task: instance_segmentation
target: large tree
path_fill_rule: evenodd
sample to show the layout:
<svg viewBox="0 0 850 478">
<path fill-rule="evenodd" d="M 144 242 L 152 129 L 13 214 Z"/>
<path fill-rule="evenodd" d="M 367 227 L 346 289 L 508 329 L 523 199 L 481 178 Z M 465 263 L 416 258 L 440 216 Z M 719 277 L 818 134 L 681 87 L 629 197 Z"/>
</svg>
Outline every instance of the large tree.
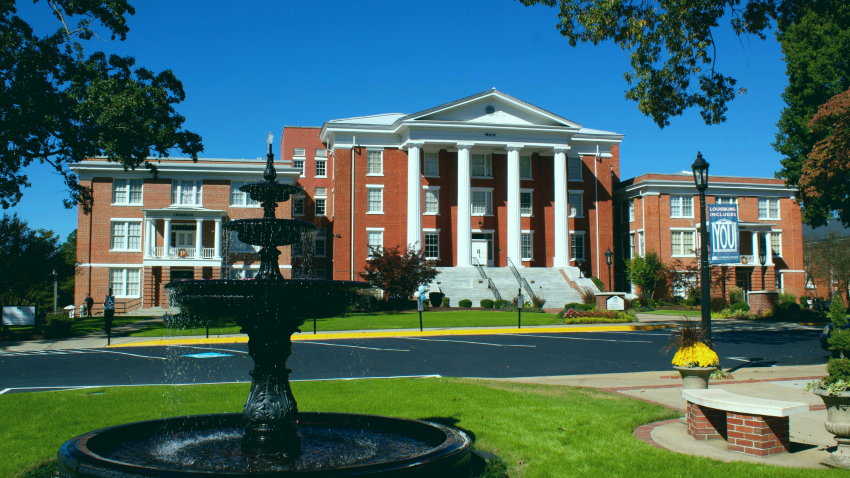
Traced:
<svg viewBox="0 0 850 478">
<path fill-rule="evenodd" d="M 66 259 L 60 252 L 59 237 L 49 230 L 32 230 L 27 223 L 16 215 L 10 216 L 5 213 L 0 221 L 0 270 L 4 271 L 0 276 L 0 304 L 5 305 L 37 305 L 39 311 L 52 310 L 52 273 L 55 269 L 63 281 L 68 275 Z M 73 265 L 69 274 L 73 277 Z"/>
<path fill-rule="evenodd" d="M 97 25 L 112 39 L 124 40 L 129 30 L 126 17 L 136 11 L 124 0 L 33 0 L 43 7 L 43 15 L 55 17 L 56 32 L 45 36 L 37 36 L 30 25 L 18 15 L 15 0 L 0 0 L 0 109 L 0 204 L 4 209 L 16 205 L 22 196 L 22 189 L 31 185 L 25 169 L 35 161 L 48 163 L 62 176 L 70 193 L 64 205 L 70 209 L 79 204 L 88 212 L 92 199 L 91 190 L 80 185 L 75 174 L 68 169 L 69 165 L 88 157 L 103 156 L 108 160 L 122 163 L 126 170 L 144 166 L 156 174 L 156 164 L 146 160 L 150 157 L 168 157 L 170 150 L 176 149 L 196 160 L 203 147 L 199 135 L 182 129 L 185 118 L 176 113 L 174 106 L 186 98 L 182 84 L 169 69 L 157 74 L 144 68 L 134 68 L 135 60 L 130 56 L 107 55 L 102 52 L 84 53 L 84 44 L 97 37 Z"/>
</svg>

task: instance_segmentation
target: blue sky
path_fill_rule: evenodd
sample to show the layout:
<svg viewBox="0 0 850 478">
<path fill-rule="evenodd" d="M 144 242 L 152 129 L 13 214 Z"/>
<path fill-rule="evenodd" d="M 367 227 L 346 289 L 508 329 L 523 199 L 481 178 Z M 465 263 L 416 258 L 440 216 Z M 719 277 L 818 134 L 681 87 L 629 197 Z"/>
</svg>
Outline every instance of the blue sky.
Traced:
<svg viewBox="0 0 850 478">
<path fill-rule="evenodd" d="M 426 2 L 371 1 L 254 2 L 145 0 L 132 2 L 138 12 L 127 20 L 131 29 L 125 42 L 92 40 L 86 44 L 86 52 L 102 51 L 135 57 L 138 65 L 156 71 L 170 68 L 183 83 L 187 99 L 176 108 L 187 120 L 184 127 L 203 136 L 206 157 L 251 158 L 264 155 L 266 134 L 272 130 L 277 140 L 284 125 L 319 125 L 330 119 L 390 112 L 411 113 L 496 87 L 504 92 L 592 128 L 618 132 L 626 136 L 621 146 L 621 171 L 624 179 L 646 172 L 673 172 L 689 168 L 699 150 L 711 165 L 711 174 L 771 177 L 779 167 L 780 156 L 771 147 L 783 102 L 780 96 L 787 82 L 781 51 L 772 31 L 764 42 L 754 37 L 738 40 L 726 25 L 714 36 L 718 41 L 717 65 L 721 71 L 736 78 L 749 91 L 732 102 L 723 125 L 707 126 L 693 109 L 662 130 L 638 111 L 637 104 L 624 99 L 628 54 L 613 44 L 571 46 L 557 31 L 557 10 L 540 6 L 528 8 L 513 0 L 437 0 Z M 77 214 L 62 207 L 63 185 L 46 167 L 34 166 L 28 172 L 34 187 L 26 189 L 22 201 L 14 210 L 35 228 L 49 228 L 64 236 L 76 228 Z M 45 1 L 34 4 L 20 0 L 19 13 L 43 34 L 58 28 Z"/>
</svg>

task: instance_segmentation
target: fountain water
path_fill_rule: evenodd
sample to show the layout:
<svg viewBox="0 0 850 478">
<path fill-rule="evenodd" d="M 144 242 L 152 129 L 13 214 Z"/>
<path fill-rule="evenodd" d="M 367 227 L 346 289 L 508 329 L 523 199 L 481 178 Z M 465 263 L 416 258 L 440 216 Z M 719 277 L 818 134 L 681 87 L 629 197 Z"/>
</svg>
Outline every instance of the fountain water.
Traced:
<svg viewBox="0 0 850 478">
<path fill-rule="evenodd" d="M 291 194 L 302 192 L 300 187 L 277 183 L 270 134 L 267 161 L 262 182 L 242 186 L 240 190 L 262 203 L 263 218 L 230 221 L 224 229 L 236 231 L 241 242 L 260 246 L 260 269 L 254 280 L 188 280 L 172 282 L 165 286 L 187 313 L 202 317 L 235 320 L 249 337 L 249 353 L 255 364 L 250 391 L 242 413 L 181 417 L 128 424 L 87 433 L 66 442 L 58 453 L 61 477 L 179 477 L 221 475 L 228 476 L 371 476 L 375 475 L 469 477 L 471 442 L 467 435 L 457 429 L 423 421 L 366 415 L 299 412 L 290 387 L 286 362 L 292 352 L 291 336 L 308 317 L 333 317 L 350 304 L 356 291 L 367 284 L 358 282 L 283 278 L 280 272 L 278 246 L 294 244 L 316 227 L 304 221 L 275 218 L 276 203 L 288 201 Z"/>
</svg>

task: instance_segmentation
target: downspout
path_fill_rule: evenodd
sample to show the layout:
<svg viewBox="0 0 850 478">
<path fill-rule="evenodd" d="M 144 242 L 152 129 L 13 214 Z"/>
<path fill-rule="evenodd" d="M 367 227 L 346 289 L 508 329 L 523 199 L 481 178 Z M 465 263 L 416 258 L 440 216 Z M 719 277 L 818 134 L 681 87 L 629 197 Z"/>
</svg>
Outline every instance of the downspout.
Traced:
<svg viewBox="0 0 850 478">
<path fill-rule="evenodd" d="M 595 216 L 596 220 L 595 222 L 596 224 L 595 228 L 596 230 L 596 250 L 595 254 L 596 262 L 596 270 L 597 278 L 599 275 L 599 221 L 598 196 L 598 184 L 599 180 L 597 174 L 597 165 L 600 159 L 599 148 L 597 143 L 596 148 L 596 157 L 594 163 L 595 195 L 595 199 L 594 204 L 596 212 Z"/>
<path fill-rule="evenodd" d="M 350 280 L 354 282 L 354 226 L 355 200 L 354 196 L 355 172 L 355 152 L 356 136 L 353 136 L 351 150 L 351 183 L 350 214 L 351 218 L 350 223 Z"/>
<path fill-rule="evenodd" d="M 646 231 L 647 231 L 645 223 L 645 201 L 643 188 L 640 192 L 642 211 L 642 219 L 641 224 L 642 222 L 641 228 L 643 231 L 643 242 L 641 245 L 641 257 L 645 257 L 646 241 Z"/>
<path fill-rule="evenodd" d="M 89 235 L 88 254 L 87 261 L 89 264 L 88 287 L 88 292 L 90 295 L 92 288 L 92 275 L 93 271 L 92 266 L 92 261 L 91 257 L 92 253 L 92 224 L 94 215 L 93 213 L 94 201 L 93 197 L 89 217 Z M 92 190 L 93 188 L 93 178 L 91 182 Z M 128 192 L 129 195 L 129 189 Z"/>
</svg>

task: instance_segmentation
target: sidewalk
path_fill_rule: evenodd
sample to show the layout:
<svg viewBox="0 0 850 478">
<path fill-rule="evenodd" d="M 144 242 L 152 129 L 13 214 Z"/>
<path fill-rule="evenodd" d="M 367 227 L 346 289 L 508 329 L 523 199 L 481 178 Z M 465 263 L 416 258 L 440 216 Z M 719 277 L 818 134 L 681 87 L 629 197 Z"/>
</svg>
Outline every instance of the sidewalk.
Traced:
<svg viewBox="0 0 850 478">
<path fill-rule="evenodd" d="M 784 366 L 741 368 L 734 372 L 731 380 L 710 380 L 710 388 L 718 388 L 740 395 L 777 400 L 803 402 L 809 405 L 811 411 L 790 416 L 791 453 L 763 458 L 727 451 L 725 440 L 698 441 L 687 434 L 687 425 L 677 420 L 667 421 L 643 426 L 635 430 L 635 436 L 653 445 L 676 452 L 707 457 L 723 461 L 743 461 L 793 467 L 824 468 L 820 463 L 828 454 L 827 448 L 837 446 L 834 437 L 824 429 L 827 413 L 821 399 L 812 393 L 803 390 L 807 383 L 826 376 L 826 365 L 808 366 Z M 671 366 L 671 372 L 643 372 L 637 373 L 517 378 L 500 380 L 524 383 L 588 387 L 635 398 L 684 412 L 687 404 L 681 395 L 682 389 L 681 379 L 675 377 Z"/>
</svg>

